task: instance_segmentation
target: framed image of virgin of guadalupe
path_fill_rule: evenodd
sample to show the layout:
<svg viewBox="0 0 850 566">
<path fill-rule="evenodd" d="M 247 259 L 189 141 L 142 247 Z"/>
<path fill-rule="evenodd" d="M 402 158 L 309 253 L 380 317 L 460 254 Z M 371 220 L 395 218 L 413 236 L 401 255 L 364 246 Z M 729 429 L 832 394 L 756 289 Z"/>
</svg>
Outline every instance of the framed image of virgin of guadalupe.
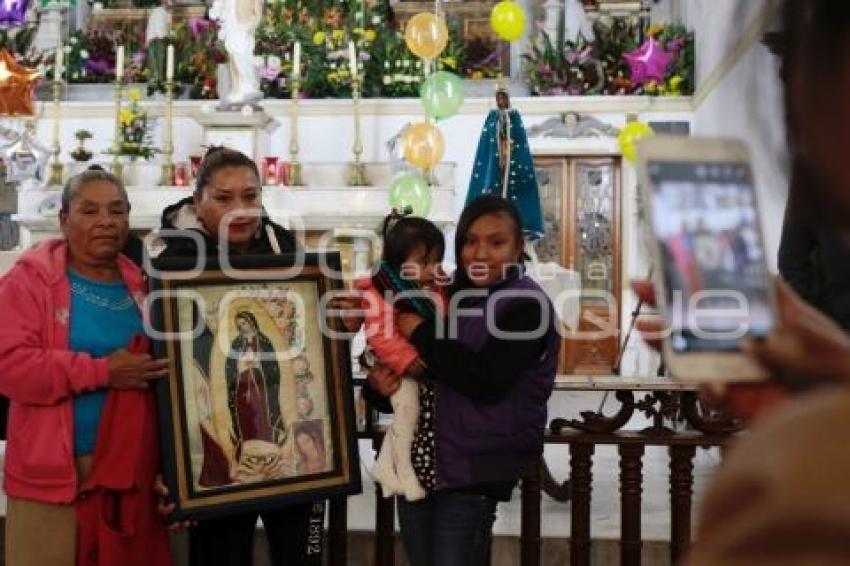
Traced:
<svg viewBox="0 0 850 566">
<path fill-rule="evenodd" d="M 176 505 L 174 520 L 199 519 L 358 493 L 361 488 L 356 440 L 349 349 L 338 320 L 327 318 L 322 298 L 341 288 L 339 253 L 234 257 L 223 268 L 216 259 L 197 266 L 193 258 L 155 260 L 151 270 L 150 310 L 157 355 L 169 359 L 169 375 L 157 384 L 164 479 Z"/>
</svg>

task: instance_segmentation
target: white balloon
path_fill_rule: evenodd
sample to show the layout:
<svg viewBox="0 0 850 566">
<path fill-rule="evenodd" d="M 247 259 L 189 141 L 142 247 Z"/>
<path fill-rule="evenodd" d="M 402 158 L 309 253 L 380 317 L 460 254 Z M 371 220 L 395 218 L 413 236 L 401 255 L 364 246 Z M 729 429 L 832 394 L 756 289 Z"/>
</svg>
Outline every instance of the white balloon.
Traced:
<svg viewBox="0 0 850 566">
<path fill-rule="evenodd" d="M 389 160 L 391 171 L 394 176 L 399 173 L 410 171 L 419 171 L 404 159 L 403 150 L 403 138 L 406 130 L 411 124 L 407 122 L 399 131 L 385 143 L 389 156 Z"/>
<path fill-rule="evenodd" d="M 18 140 L 7 146 L 3 147 L 2 153 L 7 170 L 6 181 L 11 182 L 33 179 L 39 185 L 44 185 L 47 181 L 50 152 L 47 148 L 40 144 L 34 134 L 26 129 Z"/>
</svg>

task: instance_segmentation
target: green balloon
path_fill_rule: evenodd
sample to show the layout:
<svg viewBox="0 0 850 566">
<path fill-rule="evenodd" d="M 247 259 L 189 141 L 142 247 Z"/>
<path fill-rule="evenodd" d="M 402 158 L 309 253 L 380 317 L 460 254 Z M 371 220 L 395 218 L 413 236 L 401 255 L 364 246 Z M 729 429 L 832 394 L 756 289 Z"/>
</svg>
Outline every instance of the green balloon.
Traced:
<svg viewBox="0 0 850 566">
<path fill-rule="evenodd" d="M 465 87 L 463 81 L 455 74 L 445 71 L 440 71 L 433 74 L 424 81 L 420 90 L 420 97 L 427 114 L 436 119 L 444 119 L 452 116 L 458 112 L 463 104 Z"/>
<path fill-rule="evenodd" d="M 390 186 L 389 195 L 389 202 L 392 208 L 402 211 L 410 207 L 414 215 L 422 217 L 426 217 L 431 210 L 432 202 L 432 196 L 430 188 L 426 180 L 420 174 L 411 172 L 412 173 L 405 173 L 397 177 Z"/>
</svg>

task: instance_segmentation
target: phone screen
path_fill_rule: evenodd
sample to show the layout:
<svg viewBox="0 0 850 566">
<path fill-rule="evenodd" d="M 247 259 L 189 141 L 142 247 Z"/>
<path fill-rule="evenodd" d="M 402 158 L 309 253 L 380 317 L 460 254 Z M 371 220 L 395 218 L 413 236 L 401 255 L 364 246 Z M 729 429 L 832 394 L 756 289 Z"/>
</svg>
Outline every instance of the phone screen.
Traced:
<svg viewBox="0 0 850 566">
<path fill-rule="evenodd" d="M 741 339 L 748 336 L 764 336 L 773 327 L 774 317 L 763 242 L 756 207 L 755 190 L 749 165 L 741 162 L 671 162 L 653 161 L 648 164 L 654 232 L 660 244 L 667 295 L 667 321 L 670 326 L 672 349 L 678 352 L 725 352 L 738 350 Z"/>
</svg>

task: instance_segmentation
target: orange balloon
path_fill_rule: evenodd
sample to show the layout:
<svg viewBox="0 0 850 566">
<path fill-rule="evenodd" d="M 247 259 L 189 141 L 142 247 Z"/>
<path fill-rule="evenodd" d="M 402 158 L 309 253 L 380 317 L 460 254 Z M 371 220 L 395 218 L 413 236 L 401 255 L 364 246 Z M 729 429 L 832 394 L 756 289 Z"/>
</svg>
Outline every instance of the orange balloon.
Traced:
<svg viewBox="0 0 850 566">
<path fill-rule="evenodd" d="M 430 169 L 440 162 L 444 154 L 445 147 L 443 135 L 437 127 L 428 122 L 421 122 L 407 126 L 403 139 L 403 155 L 408 162 L 423 169 Z"/>
<path fill-rule="evenodd" d="M 423 12 L 412 17 L 407 23 L 405 30 L 405 40 L 409 50 L 419 57 L 429 61 L 435 59 L 445 48 L 448 42 L 448 31 L 445 19 L 430 12 Z"/>
</svg>

